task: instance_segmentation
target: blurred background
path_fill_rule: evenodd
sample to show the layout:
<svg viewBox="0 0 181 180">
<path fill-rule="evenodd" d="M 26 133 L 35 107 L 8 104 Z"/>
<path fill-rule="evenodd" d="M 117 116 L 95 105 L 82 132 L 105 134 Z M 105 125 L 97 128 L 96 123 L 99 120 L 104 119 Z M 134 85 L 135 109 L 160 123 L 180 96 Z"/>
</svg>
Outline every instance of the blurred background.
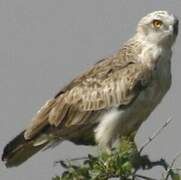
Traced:
<svg viewBox="0 0 181 180">
<path fill-rule="evenodd" d="M 159 10 L 167 10 L 181 19 L 181 1 L 177 0 L 167 0 L 151 1 L 139 0 L 135 1 L 129 0 L 75 0 L 30 0 L 0 0 L 0 115 L 0 154 L 6 144 L 10 140 L 27 126 L 33 116 L 45 101 L 53 96 L 74 77 L 78 75 L 91 65 L 100 59 L 113 53 L 130 37 L 135 33 L 137 23 L 141 17 L 152 11 Z M 142 125 L 136 137 L 138 148 L 147 140 L 149 136 L 167 121 L 170 116 L 174 120 L 165 131 L 151 143 L 143 152 L 147 154 L 154 160 L 162 157 L 167 159 L 169 162 L 173 159 L 177 152 L 181 150 L 180 135 L 181 122 L 180 119 L 181 95 L 181 73 L 180 69 L 181 65 L 181 39 L 179 34 L 174 50 L 172 61 L 173 83 L 171 89 L 162 102 L 151 115 L 147 121 Z M 0 161 L 0 179 L 5 180 L 49 180 L 56 175 L 60 175 L 63 170 L 60 166 L 53 167 L 54 161 L 61 159 L 66 159 L 85 156 L 88 153 L 95 153 L 98 149 L 94 147 L 76 146 L 69 142 L 64 142 L 54 149 L 39 153 L 34 156 L 28 161 L 19 167 L 8 169 Z M 160 168 L 154 168 L 154 170 L 144 173 L 152 177 L 159 178 Z M 181 160 L 177 160 L 177 167 L 181 167 Z"/>
</svg>

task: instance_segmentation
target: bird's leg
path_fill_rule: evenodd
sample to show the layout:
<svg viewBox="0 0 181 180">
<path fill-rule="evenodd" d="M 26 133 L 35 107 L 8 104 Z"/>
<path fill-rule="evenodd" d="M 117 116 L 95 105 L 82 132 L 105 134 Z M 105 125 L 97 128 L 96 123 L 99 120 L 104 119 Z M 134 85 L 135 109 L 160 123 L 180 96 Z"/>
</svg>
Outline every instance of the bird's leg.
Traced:
<svg viewBox="0 0 181 180">
<path fill-rule="evenodd" d="M 141 164 L 142 169 L 150 169 L 157 166 L 162 166 L 166 171 L 168 169 L 168 165 L 166 161 L 163 159 L 161 159 L 157 161 L 151 161 L 148 156 L 149 155 L 142 155 L 144 156 L 140 156 Z"/>
</svg>

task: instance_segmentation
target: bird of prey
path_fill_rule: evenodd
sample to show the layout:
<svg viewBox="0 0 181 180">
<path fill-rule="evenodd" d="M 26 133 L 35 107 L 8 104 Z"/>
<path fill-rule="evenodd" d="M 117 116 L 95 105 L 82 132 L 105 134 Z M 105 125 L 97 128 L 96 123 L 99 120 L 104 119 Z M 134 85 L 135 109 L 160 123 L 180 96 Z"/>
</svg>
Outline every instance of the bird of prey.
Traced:
<svg viewBox="0 0 181 180">
<path fill-rule="evenodd" d="M 27 128 L 5 146 L 2 158 L 5 162 L 7 167 L 17 166 L 22 163 L 34 154 L 43 148 L 55 145 L 65 140 L 69 140 L 77 144 L 91 145 L 98 144 L 100 147 L 109 151 L 115 141 L 122 136 L 126 136 L 137 131 L 140 126 L 147 118 L 154 109 L 160 102 L 171 86 L 171 63 L 172 47 L 176 39 L 178 32 L 178 19 L 173 15 L 165 11 L 155 11 L 145 16 L 139 21 L 135 35 L 131 38 L 114 54 L 101 60 L 81 75 L 73 80 L 66 86 L 53 98 L 46 102 L 33 118 Z"/>
</svg>

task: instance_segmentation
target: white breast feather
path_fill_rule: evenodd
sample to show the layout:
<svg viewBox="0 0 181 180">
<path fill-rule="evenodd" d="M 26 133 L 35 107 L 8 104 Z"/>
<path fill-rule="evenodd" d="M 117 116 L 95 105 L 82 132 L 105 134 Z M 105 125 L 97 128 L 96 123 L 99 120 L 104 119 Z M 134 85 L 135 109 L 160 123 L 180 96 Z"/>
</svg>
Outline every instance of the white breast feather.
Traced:
<svg viewBox="0 0 181 180">
<path fill-rule="evenodd" d="M 105 114 L 100 118 L 100 122 L 98 126 L 95 130 L 96 135 L 95 136 L 96 140 L 99 144 L 100 146 L 109 147 L 111 146 L 112 142 L 116 138 L 117 134 L 116 130 L 115 132 L 117 126 L 119 125 L 120 121 L 121 113 L 122 115 L 123 111 L 121 111 L 115 108 L 113 108 Z"/>
<path fill-rule="evenodd" d="M 129 128 L 133 128 L 134 127 L 136 123 L 141 124 L 149 115 L 153 110 L 161 101 L 161 100 L 168 90 L 170 86 L 171 82 L 170 61 L 171 51 L 167 52 L 159 50 L 160 54 L 162 58 L 161 58 L 159 63 L 157 64 L 158 66 L 154 72 L 153 75 L 155 79 L 152 82 L 146 90 L 142 91 L 131 106 L 126 108 L 127 109 L 122 110 L 115 107 L 111 109 L 99 119 L 99 124 L 95 130 L 95 138 L 98 144 L 102 147 L 109 151 L 112 144 L 120 135 L 124 129 L 127 129 L 129 132 Z M 151 51 L 155 51 L 152 47 Z M 156 51 L 156 57 L 158 54 Z M 122 83 L 122 86 L 124 86 L 124 83 Z M 155 54 L 152 52 L 151 54 Z"/>
</svg>

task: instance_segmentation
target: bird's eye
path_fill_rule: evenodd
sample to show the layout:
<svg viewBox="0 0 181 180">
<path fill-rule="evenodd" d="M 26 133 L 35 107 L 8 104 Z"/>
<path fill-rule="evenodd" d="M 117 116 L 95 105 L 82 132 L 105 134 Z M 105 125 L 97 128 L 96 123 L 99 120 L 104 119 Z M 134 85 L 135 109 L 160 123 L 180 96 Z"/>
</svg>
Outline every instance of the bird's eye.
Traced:
<svg viewBox="0 0 181 180">
<path fill-rule="evenodd" d="M 162 26 L 163 22 L 160 20 L 153 20 L 153 22 L 152 22 L 154 27 L 158 29 L 159 28 Z"/>
</svg>

